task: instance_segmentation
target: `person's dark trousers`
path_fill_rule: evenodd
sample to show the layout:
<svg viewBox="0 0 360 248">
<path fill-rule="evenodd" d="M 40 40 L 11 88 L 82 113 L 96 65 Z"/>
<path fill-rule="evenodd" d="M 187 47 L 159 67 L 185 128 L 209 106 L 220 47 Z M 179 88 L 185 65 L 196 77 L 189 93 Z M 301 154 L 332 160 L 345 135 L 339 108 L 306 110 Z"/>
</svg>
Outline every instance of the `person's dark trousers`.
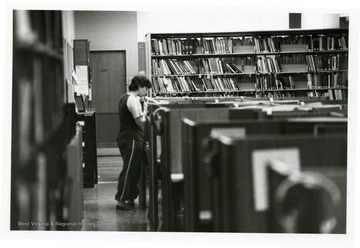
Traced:
<svg viewBox="0 0 360 248">
<path fill-rule="evenodd" d="M 141 172 L 141 167 L 142 159 L 144 148 L 144 142 L 137 140 L 132 139 L 128 140 L 118 140 L 118 144 L 123 161 L 123 168 L 119 175 L 118 180 L 117 192 L 114 198 L 118 201 L 122 200 L 123 201 L 136 199 L 139 193 L 138 185 L 139 179 Z"/>
</svg>

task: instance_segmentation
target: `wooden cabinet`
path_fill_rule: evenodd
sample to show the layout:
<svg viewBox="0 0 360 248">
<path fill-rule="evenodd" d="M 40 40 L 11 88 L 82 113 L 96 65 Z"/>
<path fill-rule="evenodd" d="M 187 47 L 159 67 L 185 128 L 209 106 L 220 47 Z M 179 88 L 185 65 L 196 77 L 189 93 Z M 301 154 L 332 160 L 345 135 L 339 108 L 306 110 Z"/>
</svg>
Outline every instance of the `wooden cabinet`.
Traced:
<svg viewBox="0 0 360 248">
<path fill-rule="evenodd" d="M 86 112 L 77 114 L 77 119 L 78 123 L 82 126 L 82 134 L 83 140 L 82 144 L 83 152 L 83 180 L 85 188 L 93 188 L 98 182 L 97 160 L 96 139 L 96 125 L 95 112 Z"/>
</svg>

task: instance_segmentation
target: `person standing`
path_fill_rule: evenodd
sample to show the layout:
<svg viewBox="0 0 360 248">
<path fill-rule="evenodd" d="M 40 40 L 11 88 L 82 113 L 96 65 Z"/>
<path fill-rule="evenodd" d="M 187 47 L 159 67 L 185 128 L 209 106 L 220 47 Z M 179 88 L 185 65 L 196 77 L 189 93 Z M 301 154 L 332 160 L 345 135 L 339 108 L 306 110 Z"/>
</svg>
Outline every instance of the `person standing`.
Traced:
<svg viewBox="0 0 360 248">
<path fill-rule="evenodd" d="M 135 209 L 135 205 L 134 200 L 139 196 L 138 182 L 140 177 L 141 171 L 142 159 L 145 155 L 144 146 L 144 125 L 146 118 L 148 103 L 144 100 L 144 106 L 141 105 L 140 98 L 146 96 L 147 90 L 151 88 L 151 82 L 147 77 L 138 75 L 132 78 L 131 83 L 129 86 L 129 92 L 121 96 L 119 100 L 119 112 L 120 126 L 117 141 L 118 145 L 123 161 L 123 167 L 118 178 L 117 192 L 114 199 L 117 201 L 116 210 L 131 210 Z"/>
</svg>

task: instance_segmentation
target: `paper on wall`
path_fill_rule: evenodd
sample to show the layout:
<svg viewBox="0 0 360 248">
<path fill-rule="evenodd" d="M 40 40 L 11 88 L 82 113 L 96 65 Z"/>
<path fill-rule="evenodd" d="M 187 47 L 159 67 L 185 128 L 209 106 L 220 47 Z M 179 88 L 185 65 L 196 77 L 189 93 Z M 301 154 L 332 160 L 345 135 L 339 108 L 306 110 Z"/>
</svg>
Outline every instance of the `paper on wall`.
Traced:
<svg viewBox="0 0 360 248">
<path fill-rule="evenodd" d="M 76 81 L 77 85 L 75 85 L 75 91 L 77 94 L 88 95 L 89 95 L 88 75 L 88 66 L 76 66 Z"/>
</svg>

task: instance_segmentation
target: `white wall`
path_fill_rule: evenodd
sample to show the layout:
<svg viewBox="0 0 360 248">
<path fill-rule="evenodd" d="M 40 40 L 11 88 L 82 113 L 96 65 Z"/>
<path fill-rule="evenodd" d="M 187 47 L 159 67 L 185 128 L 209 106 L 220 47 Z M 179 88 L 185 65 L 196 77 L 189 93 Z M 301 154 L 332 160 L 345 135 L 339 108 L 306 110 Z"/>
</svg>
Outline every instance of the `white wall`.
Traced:
<svg viewBox="0 0 360 248">
<path fill-rule="evenodd" d="M 193 11 L 183 12 L 177 11 L 167 12 L 163 11 L 151 12 L 138 12 L 138 37 L 139 41 L 145 41 L 144 36 L 147 33 L 167 33 L 200 32 L 231 32 L 246 31 L 261 30 L 284 29 L 288 29 L 288 13 L 268 13 L 264 12 L 260 13 L 255 13 L 247 11 L 242 12 L 229 10 L 225 12 L 211 11 Z"/>
<path fill-rule="evenodd" d="M 138 42 L 145 41 L 145 33 L 166 33 L 211 32 L 234 32 L 247 31 L 270 30 L 284 30 L 289 29 L 289 11 L 259 11 L 246 9 L 248 10 L 204 11 L 195 11 L 191 10 L 186 12 L 180 11 L 144 11 L 138 12 Z M 339 14 L 313 12 L 306 13 L 302 13 L 302 29 L 331 28 L 339 27 Z"/>
<path fill-rule="evenodd" d="M 72 41 L 75 37 L 75 30 L 74 15 L 74 11 L 64 11 L 63 10 L 62 15 L 63 34 L 65 40 L 70 43 L 72 43 Z"/>
<path fill-rule="evenodd" d="M 76 39 L 88 39 L 90 42 L 90 51 L 111 50 L 126 50 L 126 67 L 127 77 L 131 77 L 137 74 L 138 63 L 137 42 L 137 15 L 135 11 L 75 11 L 75 35 Z"/>
<path fill-rule="evenodd" d="M 340 14 L 336 14 L 326 13 L 327 14 L 320 13 L 322 14 L 316 13 L 306 13 L 302 14 L 302 20 L 301 24 L 303 29 L 312 29 L 316 28 L 320 29 L 327 28 L 339 28 L 340 22 L 339 24 L 339 20 Z"/>
</svg>

